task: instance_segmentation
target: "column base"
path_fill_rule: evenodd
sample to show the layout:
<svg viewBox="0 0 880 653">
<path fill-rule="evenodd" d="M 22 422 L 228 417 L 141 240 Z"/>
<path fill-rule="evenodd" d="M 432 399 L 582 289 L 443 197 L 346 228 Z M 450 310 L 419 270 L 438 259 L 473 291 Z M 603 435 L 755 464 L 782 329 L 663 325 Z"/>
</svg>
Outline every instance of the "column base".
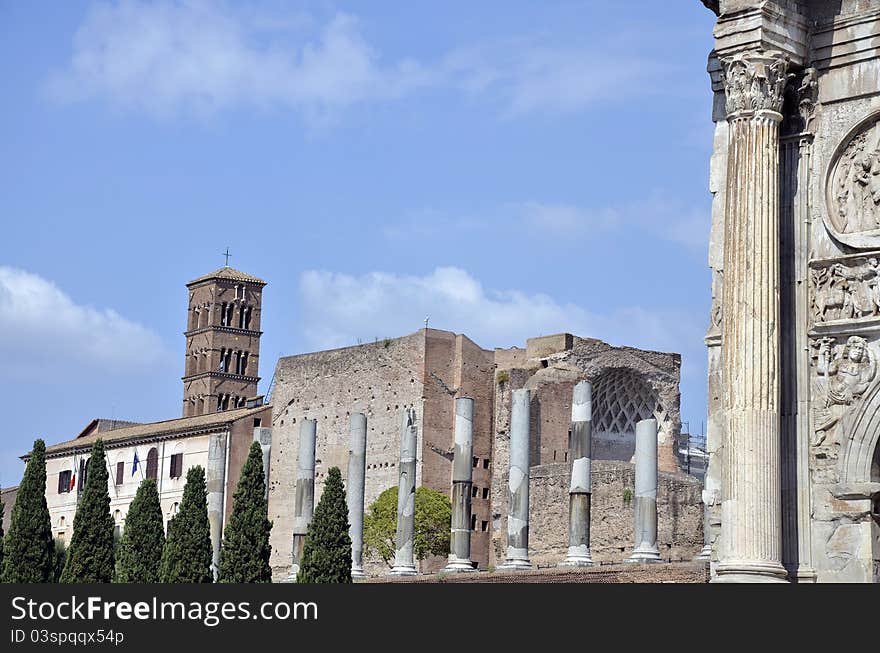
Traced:
<svg viewBox="0 0 880 653">
<path fill-rule="evenodd" d="M 810 569 L 806 569 L 800 570 L 800 568 L 795 576 L 795 579 L 798 584 L 814 584 L 818 582 L 818 578 L 817 574 L 814 570 Z"/>
<path fill-rule="evenodd" d="M 362 567 L 356 567 L 352 566 L 351 577 L 355 579 L 365 578 L 366 576 L 363 571 Z"/>
<path fill-rule="evenodd" d="M 636 549 L 625 562 L 628 564 L 654 564 L 663 562 L 657 549 Z"/>
<path fill-rule="evenodd" d="M 282 582 L 289 583 L 296 583 L 299 570 L 299 565 L 294 565 L 286 579 Z"/>
<path fill-rule="evenodd" d="M 569 547 L 568 553 L 566 559 L 556 565 L 559 567 L 581 567 L 592 566 L 593 564 L 589 547 L 578 546 L 576 547 Z"/>
<path fill-rule="evenodd" d="M 419 574 L 418 570 L 413 566 L 402 565 L 398 565 L 393 567 L 389 573 L 389 575 L 394 576 L 414 576 Z"/>
<path fill-rule="evenodd" d="M 711 555 L 712 551 L 711 546 L 707 545 L 692 559 L 695 561 L 711 561 Z"/>
<path fill-rule="evenodd" d="M 455 558 L 450 560 L 443 570 L 444 573 L 465 573 L 476 572 L 477 570 L 472 561 L 468 559 Z"/>
<path fill-rule="evenodd" d="M 780 563 L 757 561 L 759 562 L 741 561 L 725 561 L 718 564 L 715 577 L 709 582 L 716 583 L 787 583 L 787 572 Z"/>
<path fill-rule="evenodd" d="M 535 569 L 529 559 L 515 558 L 517 559 L 508 559 L 496 569 L 500 571 L 523 571 L 532 570 Z"/>
</svg>

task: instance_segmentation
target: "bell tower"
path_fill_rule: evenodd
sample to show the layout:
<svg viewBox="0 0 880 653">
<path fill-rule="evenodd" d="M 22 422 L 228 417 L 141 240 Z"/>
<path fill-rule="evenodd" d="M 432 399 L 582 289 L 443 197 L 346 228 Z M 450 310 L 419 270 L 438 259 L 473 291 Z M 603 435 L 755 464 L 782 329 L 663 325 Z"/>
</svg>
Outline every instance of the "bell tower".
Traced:
<svg viewBox="0 0 880 653">
<path fill-rule="evenodd" d="M 183 417 L 189 417 L 246 406 L 246 400 L 256 397 L 259 378 L 258 373 L 262 291 L 267 282 L 229 267 L 227 257 L 227 266 L 198 278 L 186 284 L 189 294 L 187 329 L 184 333 L 186 340 L 183 405 Z"/>
</svg>

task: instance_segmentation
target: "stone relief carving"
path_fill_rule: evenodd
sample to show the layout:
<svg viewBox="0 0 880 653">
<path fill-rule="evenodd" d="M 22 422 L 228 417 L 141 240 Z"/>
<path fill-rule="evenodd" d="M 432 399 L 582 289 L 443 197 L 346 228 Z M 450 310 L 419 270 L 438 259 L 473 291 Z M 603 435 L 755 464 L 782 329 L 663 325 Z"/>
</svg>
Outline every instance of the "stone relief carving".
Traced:
<svg viewBox="0 0 880 653">
<path fill-rule="evenodd" d="M 865 339 L 859 336 L 850 336 L 844 344 L 838 344 L 835 338 L 826 337 L 815 340 L 812 344 L 817 376 L 814 391 L 814 424 L 815 436 L 811 446 L 820 447 L 831 434 L 833 442 L 841 442 L 850 435 L 851 422 L 855 413 L 854 407 L 877 380 L 877 365 L 876 356 Z"/>
<path fill-rule="evenodd" d="M 844 257 L 823 261 L 812 262 L 810 272 L 813 289 L 812 304 L 813 319 L 815 324 L 841 320 L 858 320 L 880 315 L 880 251 L 864 255 Z"/>
<path fill-rule="evenodd" d="M 827 209 L 826 226 L 834 238 L 847 245 L 861 249 L 880 246 L 880 125 L 880 113 L 865 121 L 844 140 L 832 162 L 826 182 Z"/>
<path fill-rule="evenodd" d="M 728 115 L 734 116 L 739 113 L 766 110 L 781 113 L 785 87 L 789 77 L 787 73 L 790 59 L 782 53 L 773 51 L 762 53 L 752 52 L 740 53 L 722 59 L 722 79 L 726 93 L 726 107 Z"/>
<path fill-rule="evenodd" d="M 818 90 L 817 71 L 813 68 L 806 68 L 798 75 L 792 74 L 788 75 L 788 82 L 785 89 L 784 108 L 785 116 L 782 127 L 782 134 L 789 135 L 799 134 L 812 131 L 812 123 L 815 117 L 815 113 Z"/>
</svg>

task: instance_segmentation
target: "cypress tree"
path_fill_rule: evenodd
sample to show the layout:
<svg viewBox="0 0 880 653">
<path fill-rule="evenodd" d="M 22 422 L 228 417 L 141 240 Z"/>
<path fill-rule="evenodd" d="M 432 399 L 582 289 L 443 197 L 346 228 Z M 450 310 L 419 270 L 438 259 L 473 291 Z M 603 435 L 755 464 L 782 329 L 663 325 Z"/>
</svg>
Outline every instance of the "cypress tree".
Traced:
<svg viewBox="0 0 880 653">
<path fill-rule="evenodd" d="M 45 443 L 38 438 L 34 443 L 17 496 L 12 512 L 9 529 L 5 539 L 3 566 L 3 581 L 7 583 L 40 583 L 51 582 L 54 548 L 49 511 L 46 500 L 46 480 Z"/>
<path fill-rule="evenodd" d="M 156 481 L 152 479 L 142 481 L 126 515 L 124 532 L 117 550 L 116 583 L 155 583 L 159 581 L 159 568 L 165 540 L 163 518 Z"/>
<path fill-rule="evenodd" d="M 2 580 L 3 562 L 4 531 L 3 530 L 3 518 L 5 509 L 5 505 L 0 499 L 0 580 Z"/>
<path fill-rule="evenodd" d="M 351 543 L 349 532 L 348 512 L 345 493 L 340 471 L 336 466 L 329 469 L 320 502 L 316 508 L 303 545 L 302 561 L 297 578 L 297 583 L 351 583 Z"/>
<path fill-rule="evenodd" d="M 55 583 L 59 583 L 67 560 L 67 548 L 64 542 L 59 539 L 54 539 L 54 554 L 53 561 L 52 578 L 51 582 Z"/>
<path fill-rule="evenodd" d="M 268 507 L 266 499 L 261 445 L 255 441 L 251 446 L 248 457 L 243 467 L 235 493 L 233 507 L 229 522 L 225 529 L 219 559 L 218 582 L 231 583 L 270 583 L 271 579 L 269 536 L 272 524 L 268 519 Z"/>
<path fill-rule="evenodd" d="M 114 573 L 114 535 L 115 523 L 110 511 L 110 499 L 108 491 L 108 473 L 103 441 L 99 438 L 93 445 L 88 465 L 84 490 L 74 517 L 73 532 L 60 582 L 65 583 L 108 583 L 112 581 Z"/>
<path fill-rule="evenodd" d="M 204 468 L 195 466 L 188 470 L 186 483 L 178 514 L 169 522 L 169 530 L 161 558 L 160 569 L 160 583 L 209 583 L 213 582 L 212 563 L 212 549 L 207 511 L 207 494 Z"/>
</svg>

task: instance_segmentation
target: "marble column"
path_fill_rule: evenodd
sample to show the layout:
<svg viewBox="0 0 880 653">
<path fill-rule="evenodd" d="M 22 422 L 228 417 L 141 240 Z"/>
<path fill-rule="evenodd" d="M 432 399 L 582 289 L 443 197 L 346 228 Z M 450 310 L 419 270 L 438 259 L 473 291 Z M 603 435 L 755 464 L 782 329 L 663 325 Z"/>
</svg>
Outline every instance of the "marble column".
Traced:
<svg viewBox="0 0 880 653">
<path fill-rule="evenodd" d="M 660 557 L 657 539 L 658 532 L 657 505 L 658 457 L 658 431 L 656 419 L 640 420 L 636 425 L 635 473 L 634 510 L 634 550 L 627 562 L 637 563 L 660 562 Z"/>
<path fill-rule="evenodd" d="M 352 548 L 352 578 L 363 578 L 363 538 L 366 455 L 367 419 L 363 413 L 356 413 L 351 415 L 350 422 L 350 440 L 346 496 L 349 515 L 351 544 Z"/>
<path fill-rule="evenodd" d="M 508 570 L 520 570 L 533 568 L 529 558 L 529 509 L 530 455 L 530 389 L 520 389 L 512 392 L 509 475 L 508 480 L 507 550 L 506 561 L 498 568 Z"/>
<path fill-rule="evenodd" d="M 779 127 L 789 59 L 777 52 L 746 52 L 721 59 L 729 130 L 724 246 L 723 314 L 721 352 L 727 442 L 724 451 L 722 506 L 721 553 L 715 582 L 783 581 L 787 575 L 781 563 L 781 527 L 779 357 L 780 278 L 779 255 Z"/>
<path fill-rule="evenodd" d="M 207 510 L 212 548 L 212 570 L 215 581 L 217 577 L 225 514 L 225 502 L 226 472 L 228 456 L 228 432 L 210 434 L 208 456 L 206 470 Z"/>
<path fill-rule="evenodd" d="M 710 519 L 708 506 L 704 503 L 703 506 L 703 518 L 704 544 L 701 550 L 693 559 L 694 561 L 705 562 L 710 562 L 712 553 L 710 529 L 709 528 Z"/>
<path fill-rule="evenodd" d="M 454 450 L 452 477 L 452 508 L 450 554 L 445 572 L 471 572 L 476 570 L 470 558 L 471 532 L 471 498 L 473 459 L 473 437 L 474 399 L 465 397 L 455 399 Z"/>
<path fill-rule="evenodd" d="M 395 543 L 395 563 L 390 575 L 403 576 L 416 575 L 418 572 L 414 563 L 414 534 L 416 475 L 416 458 L 417 436 L 416 413 L 413 408 L 403 411 L 400 446 L 397 527 Z"/>
<path fill-rule="evenodd" d="M 559 566 L 589 566 L 593 564 L 590 552 L 591 484 L 591 405 L 592 386 L 588 381 L 582 381 L 575 386 L 573 393 L 571 428 L 569 438 L 569 454 L 572 462 L 569 498 L 569 545 L 567 557 Z"/>
<path fill-rule="evenodd" d="M 314 510 L 315 463 L 317 420 L 303 419 L 300 426 L 296 471 L 295 506 L 293 524 L 293 565 L 291 575 L 295 577 L 298 572 L 301 558 L 303 545 Z"/>
<path fill-rule="evenodd" d="M 254 427 L 254 441 L 259 442 L 261 447 L 264 479 L 265 497 L 268 500 L 270 468 L 271 453 L 271 443 L 272 429 L 268 427 Z"/>
</svg>

